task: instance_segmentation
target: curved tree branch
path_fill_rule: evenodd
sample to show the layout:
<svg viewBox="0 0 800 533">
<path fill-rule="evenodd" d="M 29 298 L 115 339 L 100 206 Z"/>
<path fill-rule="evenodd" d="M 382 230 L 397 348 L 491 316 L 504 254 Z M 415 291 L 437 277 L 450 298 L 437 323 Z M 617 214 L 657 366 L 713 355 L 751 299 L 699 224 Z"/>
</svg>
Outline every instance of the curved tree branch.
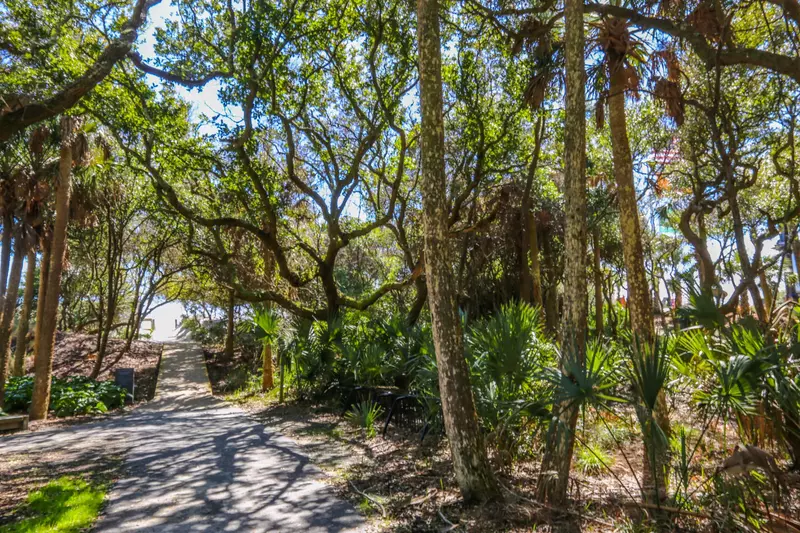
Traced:
<svg viewBox="0 0 800 533">
<path fill-rule="evenodd" d="M 106 78 L 116 64 L 128 55 L 138 35 L 138 31 L 144 23 L 149 9 L 162 0 L 137 0 L 130 18 L 124 23 L 119 37 L 109 43 L 91 67 L 80 77 L 46 100 L 34 102 L 0 114 L 0 142 L 8 140 L 11 136 L 29 126 L 58 115 L 74 106 L 88 93 Z"/>
</svg>

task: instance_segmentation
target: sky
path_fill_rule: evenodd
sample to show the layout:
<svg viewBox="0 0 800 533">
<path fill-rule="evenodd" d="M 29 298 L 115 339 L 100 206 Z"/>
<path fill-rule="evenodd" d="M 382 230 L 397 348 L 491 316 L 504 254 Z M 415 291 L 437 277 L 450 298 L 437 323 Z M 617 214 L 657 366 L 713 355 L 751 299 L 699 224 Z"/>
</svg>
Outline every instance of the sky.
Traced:
<svg viewBox="0 0 800 533">
<path fill-rule="evenodd" d="M 213 80 L 201 88 L 190 89 L 182 86 L 176 86 L 176 92 L 184 99 L 192 104 L 192 110 L 195 115 L 202 114 L 210 116 L 219 115 L 223 117 L 230 117 L 235 121 L 241 120 L 241 108 L 225 106 L 219 101 L 218 94 L 220 86 L 218 80 Z M 150 8 L 147 26 L 137 44 L 137 49 L 146 63 L 154 65 L 155 28 L 165 27 L 165 21 L 175 15 L 170 2 L 164 1 Z M 211 122 L 205 122 L 200 131 L 205 134 L 216 134 L 216 128 Z M 147 79 L 156 85 L 161 85 L 161 81 L 157 76 L 147 75 Z"/>
<path fill-rule="evenodd" d="M 237 107 L 225 107 L 218 98 L 219 84 L 218 80 L 213 80 L 201 89 L 189 89 L 179 86 L 175 87 L 178 94 L 192 104 L 192 110 L 195 115 L 221 116 L 233 121 L 241 120 L 241 110 Z M 163 27 L 165 20 L 171 17 L 173 9 L 170 2 L 164 1 L 151 8 L 148 25 L 137 45 L 138 50 L 145 61 L 154 64 L 155 28 Z M 155 338 L 163 339 L 173 334 L 174 324 L 185 311 L 179 303 L 175 302 L 161 307 L 148 317 L 155 319 L 156 327 L 154 334 Z M 777 251 L 774 246 L 778 238 L 765 242 L 763 253 L 764 258 L 772 257 Z M 715 259 L 721 254 L 718 241 L 709 240 L 709 250 Z M 207 134 L 216 134 L 216 128 L 211 121 L 205 121 L 200 132 Z M 346 209 L 350 215 L 362 217 L 363 215 L 355 202 Z M 728 280 L 722 283 L 722 289 L 729 293 L 733 291 L 733 286 Z M 147 76 L 154 85 L 162 83 L 157 77 Z M 747 243 L 748 251 L 752 254 L 755 250 L 748 238 Z M 662 297 L 667 292 L 661 286 Z"/>
</svg>

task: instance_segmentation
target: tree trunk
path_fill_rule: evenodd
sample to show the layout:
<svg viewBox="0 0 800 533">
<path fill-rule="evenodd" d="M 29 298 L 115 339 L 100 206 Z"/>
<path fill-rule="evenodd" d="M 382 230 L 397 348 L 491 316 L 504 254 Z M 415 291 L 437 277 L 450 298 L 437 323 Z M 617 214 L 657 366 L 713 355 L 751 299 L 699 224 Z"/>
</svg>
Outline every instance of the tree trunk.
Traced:
<svg viewBox="0 0 800 533">
<path fill-rule="evenodd" d="M 634 336 L 634 346 L 650 350 L 654 341 L 654 329 L 653 314 L 648 283 L 645 270 L 641 228 L 633 175 L 633 167 L 627 131 L 625 104 L 626 73 L 623 64 L 612 57 L 610 66 L 609 123 L 611 134 L 614 170 L 617 189 L 623 252 L 628 290 L 628 306 L 632 332 Z M 661 501 L 666 495 L 666 482 L 668 478 L 668 448 L 653 435 L 644 439 L 656 448 L 650 451 L 645 445 L 643 481 L 646 498 L 651 501 Z M 665 397 L 662 388 L 653 416 L 668 440 L 670 429 Z M 653 459 L 652 465 L 648 459 Z"/>
<path fill-rule="evenodd" d="M 561 370 L 566 373 L 567 363 L 581 366 L 585 365 L 585 351 L 588 305 L 586 271 L 586 223 L 587 215 L 585 165 L 586 149 L 585 126 L 585 94 L 586 78 L 584 62 L 585 42 L 583 14 L 583 2 L 579 0 L 565 0 L 565 44 L 566 74 L 565 95 L 564 186 L 566 219 L 565 226 L 565 269 L 563 331 Z M 561 505 L 567 498 L 571 462 L 574 448 L 574 434 L 580 405 L 573 402 L 556 404 L 554 408 L 537 488 L 539 499 L 551 503 Z"/>
<path fill-rule="evenodd" d="M 36 262 L 36 251 L 34 246 L 30 246 L 27 256 L 27 266 L 23 299 L 23 304 L 20 313 L 16 336 L 16 345 L 13 372 L 13 376 L 22 376 L 24 373 L 24 362 L 27 349 L 27 338 L 29 330 L 30 316 L 34 293 Z"/>
<path fill-rule="evenodd" d="M 119 260 L 118 255 L 117 236 L 114 231 L 114 226 L 111 220 L 111 210 L 107 208 L 108 224 L 108 240 L 106 256 L 107 267 L 106 322 L 100 324 L 99 340 L 97 353 L 90 378 L 96 380 L 100 374 L 107 350 L 108 343 L 111 332 L 114 327 L 114 323 L 116 316 L 120 282 L 118 278 L 119 274 L 117 268 Z"/>
<path fill-rule="evenodd" d="M 715 266 L 707 245 L 705 226 L 702 212 L 697 212 L 698 233 L 695 233 L 691 226 L 691 218 L 694 211 L 688 208 L 681 216 L 679 224 L 679 229 L 694 250 L 697 264 L 701 292 L 710 295 L 716 282 Z"/>
<path fill-rule="evenodd" d="M 265 340 L 262 356 L 262 392 L 266 392 L 274 387 L 274 372 L 272 348 L 272 341 Z M 274 256 L 270 250 L 265 247 L 262 251 L 262 255 L 264 262 L 264 282 L 267 289 L 273 290 L 274 286 L 274 279 L 276 262 Z M 272 309 L 272 304 L 268 304 L 269 308 Z"/>
<path fill-rule="evenodd" d="M 48 230 L 41 239 L 42 257 L 40 265 L 39 284 L 37 299 L 36 320 L 34 328 L 34 342 L 33 353 L 35 359 L 39 351 L 41 336 L 41 327 L 43 316 L 43 312 L 47 289 L 51 258 L 51 238 L 52 236 Z"/>
<path fill-rule="evenodd" d="M 497 485 L 491 470 L 478 423 L 464 352 L 461 325 L 456 307 L 452 252 L 448 236 L 447 192 L 444 159 L 444 135 L 441 66 L 441 48 L 438 0 L 417 0 L 421 125 L 421 188 L 423 204 L 425 258 L 426 277 L 444 422 L 452 454 L 456 478 L 465 501 L 478 501 L 491 499 L 497 496 Z"/>
<path fill-rule="evenodd" d="M 0 256 L 0 316 L 4 308 L 4 300 L 6 292 L 7 281 L 11 255 L 12 245 L 13 221 L 13 217 L 10 212 L 3 213 L 2 252 Z"/>
<path fill-rule="evenodd" d="M 530 257 L 530 271 L 532 294 L 532 299 L 531 303 L 541 309 L 543 306 L 543 300 L 541 280 L 541 271 L 539 257 L 538 232 L 534 213 L 528 213 L 527 221 L 528 231 L 528 249 Z"/>
<path fill-rule="evenodd" d="M 262 392 L 265 392 L 273 388 L 274 384 L 274 380 L 273 376 L 274 374 L 272 356 L 272 346 L 270 342 L 265 342 L 263 348 L 262 354 L 263 362 L 262 385 Z"/>
<path fill-rule="evenodd" d="M 283 354 L 279 351 L 277 360 L 279 371 L 279 403 L 283 404 L 284 400 L 284 390 L 285 380 L 284 367 L 286 363 Z"/>
<path fill-rule="evenodd" d="M 53 231 L 50 267 L 47 279 L 46 300 L 42 309 L 39 350 L 35 355 L 35 375 L 30 415 L 31 420 L 46 419 L 49 407 L 52 372 L 52 358 L 55 345 L 56 329 L 61 280 L 67 244 L 67 227 L 69 219 L 69 206 L 71 190 L 72 147 L 77 127 L 77 119 L 70 117 L 61 117 L 61 143 L 58 181 L 56 188 L 55 225 Z"/>
<path fill-rule="evenodd" d="M 603 286 L 601 266 L 600 241 L 600 229 L 597 224 L 593 229 L 592 239 L 593 243 L 594 298 L 595 312 L 595 333 L 598 338 L 602 337 L 604 332 L 603 291 Z"/>
<path fill-rule="evenodd" d="M 771 288 L 768 281 L 767 276 L 765 271 L 761 270 L 759 273 L 759 280 L 763 294 L 764 298 L 764 303 L 768 318 L 771 314 L 773 309 L 773 297 L 772 293 Z"/>
<path fill-rule="evenodd" d="M 766 324 L 767 318 L 763 301 L 757 285 L 754 280 L 755 274 L 746 246 L 746 242 L 744 232 L 744 227 L 738 201 L 738 193 L 732 175 L 732 170 L 730 170 L 728 180 L 728 199 L 731 215 L 733 222 L 734 235 L 743 278 L 749 278 L 750 280 L 747 285 L 752 299 L 752 303 L 759 321 Z"/>
<path fill-rule="evenodd" d="M 552 253 L 550 237 L 547 230 L 543 228 L 541 244 L 544 267 L 545 272 L 548 274 L 549 282 L 546 287 L 544 294 L 544 315 L 546 331 L 553 336 L 558 336 L 558 325 L 559 321 L 557 300 L 558 298 L 558 285 Z"/>
<path fill-rule="evenodd" d="M 144 275 L 140 274 L 137 274 L 133 299 L 128 320 L 128 330 L 126 333 L 126 341 L 123 352 L 127 353 L 131 350 L 132 342 L 138 338 L 138 332 L 137 321 L 140 301 L 142 296 L 141 292 Z"/>
<path fill-rule="evenodd" d="M 414 280 L 415 288 L 415 298 L 406 318 L 406 324 L 410 326 L 415 325 L 427 301 L 427 287 L 424 278 L 420 277 Z"/>
<path fill-rule="evenodd" d="M 227 326 L 225 344 L 224 353 L 227 358 L 232 358 L 234 353 L 234 330 L 235 296 L 234 290 L 232 288 L 229 292 L 229 296 L 227 312 Z"/>
<path fill-rule="evenodd" d="M 531 194 L 540 157 L 541 147 L 544 135 L 545 117 L 544 113 L 540 113 L 534 128 L 535 136 L 535 143 L 531 163 L 528 170 L 521 208 L 521 214 L 523 226 L 522 238 L 523 262 L 521 271 L 522 299 L 542 309 L 543 305 L 543 298 L 541 280 L 541 270 L 539 260 L 539 253 L 538 234 L 535 215 L 531 210 Z"/>
<path fill-rule="evenodd" d="M 0 408 L 4 405 L 5 386 L 10 360 L 10 342 L 12 337 L 13 323 L 23 263 L 26 255 L 26 240 L 22 234 L 21 224 L 15 241 L 14 256 L 11 267 L 10 275 L 8 279 L 7 291 L 5 296 L 3 314 L 0 320 Z"/>
</svg>

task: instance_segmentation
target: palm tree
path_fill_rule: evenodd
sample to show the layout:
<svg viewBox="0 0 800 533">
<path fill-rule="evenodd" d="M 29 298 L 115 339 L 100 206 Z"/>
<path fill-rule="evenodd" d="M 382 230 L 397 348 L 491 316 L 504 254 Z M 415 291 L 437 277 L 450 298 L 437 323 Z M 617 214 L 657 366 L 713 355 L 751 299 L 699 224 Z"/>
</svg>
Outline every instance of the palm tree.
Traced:
<svg viewBox="0 0 800 533">
<path fill-rule="evenodd" d="M 633 164 L 627 130 L 625 95 L 627 91 L 637 92 L 639 83 L 639 77 L 633 62 L 643 62 L 638 50 L 638 44 L 630 34 L 627 20 L 606 17 L 598 25 L 597 43 L 605 55 L 604 64 L 608 81 L 608 91 L 607 96 L 617 201 L 619 210 L 622 243 L 628 290 L 628 305 L 635 347 L 654 354 L 654 322 L 650 292 L 645 269 L 641 226 L 633 175 Z M 667 478 L 668 459 L 665 448 L 662 454 L 653 455 L 654 464 L 648 464 L 649 453 L 645 453 L 644 486 L 648 498 L 653 499 L 653 491 L 658 486 L 659 497 L 665 495 L 665 485 Z M 669 436 L 669 421 L 663 389 L 654 411 L 655 419 L 664 435 Z"/>
<path fill-rule="evenodd" d="M 73 162 L 81 162 L 86 152 L 86 139 L 78 132 L 80 121 L 77 117 L 62 116 L 60 123 L 61 142 L 58 179 L 55 189 L 55 222 L 53 230 L 50 266 L 47 280 L 46 297 L 42 310 L 39 335 L 39 344 L 38 351 L 35 355 L 35 374 L 30 416 L 32 420 L 46 419 L 49 406 L 52 371 L 52 358 L 55 344 L 56 324 L 60 294 L 61 278 L 65 260 L 67 240 L 67 229 L 69 218 L 69 206 L 72 188 L 72 172 Z"/>
<path fill-rule="evenodd" d="M 27 350 L 27 338 L 29 330 L 31 309 L 33 301 L 36 270 L 36 247 L 32 245 L 29 248 L 27 258 L 27 267 L 25 279 L 25 287 L 22 307 L 20 311 L 16 335 L 16 345 L 13 370 L 12 375 L 21 377 L 24 373 L 24 361 Z"/>
<path fill-rule="evenodd" d="M 0 408 L 4 403 L 5 384 L 10 354 L 10 342 L 12 335 L 13 321 L 21 275 L 23 262 L 27 253 L 28 239 L 25 233 L 24 224 L 21 220 L 16 229 L 14 240 L 14 255 L 11 266 L 7 289 L 8 289 L 4 303 L 2 318 L 0 318 Z"/>
<path fill-rule="evenodd" d="M 565 227 L 565 279 L 562 358 L 560 363 L 563 373 L 570 367 L 581 368 L 585 363 L 585 352 L 588 308 L 586 294 L 587 287 L 586 274 L 586 188 L 585 165 L 586 140 L 585 129 L 585 69 L 584 65 L 585 41 L 583 17 L 583 2 L 579 0 L 565 0 L 565 49 L 566 71 L 565 98 L 565 165 L 564 188 L 566 220 Z M 555 406 L 541 471 L 545 473 L 556 472 L 556 476 L 541 474 L 537 489 L 540 499 L 553 503 L 561 503 L 566 499 L 574 444 L 574 435 L 579 409 L 576 403 L 560 403 Z"/>
<path fill-rule="evenodd" d="M 449 240 L 447 189 L 444 155 L 444 128 L 441 59 L 441 44 L 438 0 L 417 0 L 417 31 L 419 58 L 419 83 L 421 119 L 421 187 L 423 204 L 425 268 L 444 423 L 452 454 L 456 478 L 464 499 L 478 501 L 493 498 L 497 492 L 497 485 L 491 470 L 478 423 L 464 352 L 462 329 L 456 306 L 455 288 Z"/>
<path fill-rule="evenodd" d="M 262 380 L 262 391 L 265 392 L 273 388 L 274 384 L 274 373 L 272 357 L 272 348 L 278 338 L 280 324 L 279 317 L 274 311 L 267 309 L 258 311 L 255 316 L 254 320 L 256 327 L 256 337 L 262 340 L 263 345 L 262 354 L 263 365 Z"/>
</svg>

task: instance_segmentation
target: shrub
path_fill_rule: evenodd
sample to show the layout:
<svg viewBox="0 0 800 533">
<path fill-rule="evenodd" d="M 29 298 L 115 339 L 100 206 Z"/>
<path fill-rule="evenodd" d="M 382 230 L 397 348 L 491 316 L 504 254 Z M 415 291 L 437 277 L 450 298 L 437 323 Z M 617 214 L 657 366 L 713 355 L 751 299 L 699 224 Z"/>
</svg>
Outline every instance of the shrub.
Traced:
<svg viewBox="0 0 800 533">
<path fill-rule="evenodd" d="M 10 412 L 27 409 L 31 402 L 33 386 L 33 376 L 26 376 L 24 377 L 11 377 L 7 380 L 5 394 L 5 409 Z"/>
<path fill-rule="evenodd" d="M 54 378 L 51 386 L 50 409 L 58 417 L 103 413 L 124 405 L 126 390 L 109 381 L 97 381 L 84 377 L 76 376 L 64 379 Z M 33 376 L 12 377 L 8 380 L 6 388 L 6 407 L 9 411 L 26 410 L 31 403 L 33 388 Z"/>
<path fill-rule="evenodd" d="M 377 432 L 375 425 L 376 421 L 382 416 L 383 410 L 381 406 L 371 401 L 364 401 L 354 405 L 345 415 L 346 419 L 353 424 L 365 430 L 366 436 L 370 438 L 376 436 Z"/>
</svg>

